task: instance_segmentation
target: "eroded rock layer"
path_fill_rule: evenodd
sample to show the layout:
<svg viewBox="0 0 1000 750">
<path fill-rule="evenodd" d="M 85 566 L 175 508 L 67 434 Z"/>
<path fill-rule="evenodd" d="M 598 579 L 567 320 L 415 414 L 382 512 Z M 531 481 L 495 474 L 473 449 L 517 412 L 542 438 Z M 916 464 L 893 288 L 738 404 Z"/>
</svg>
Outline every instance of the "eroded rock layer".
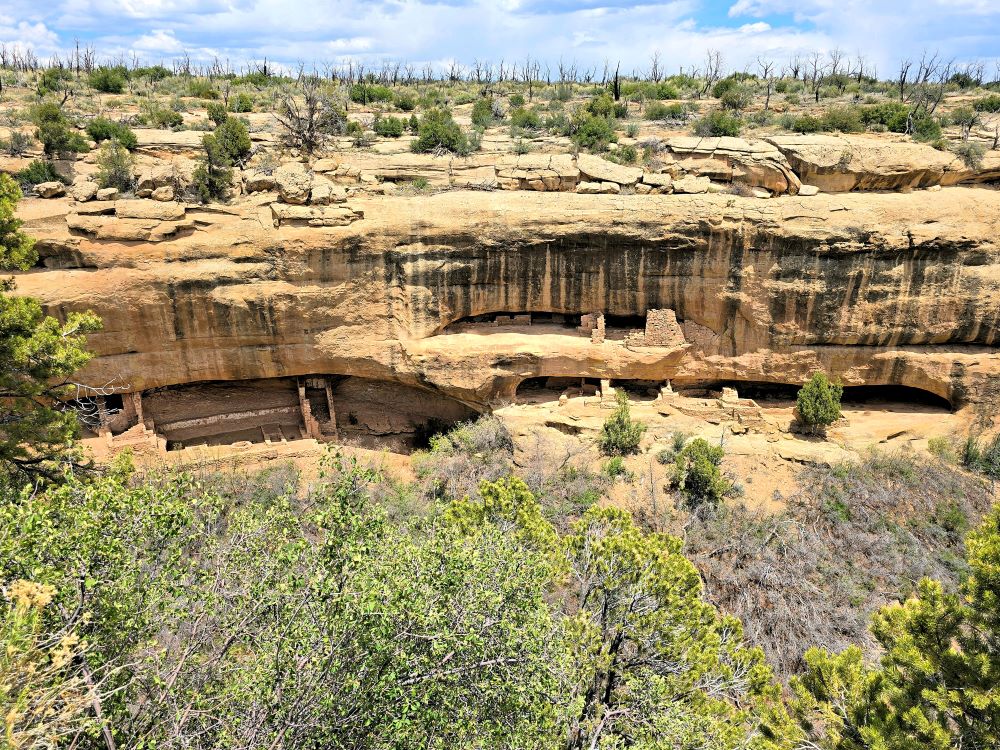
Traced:
<svg viewBox="0 0 1000 750">
<path fill-rule="evenodd" d="M 599 195 L 516 192 L 450 192 L 433 196 L 368 198 L 352 201 L 351 210 L 363 218 L 341 227 L 274 225 L 268 208 L 188 213 L 189 229 L 158 243 L 104 241 L 91 235 L 67 235 L 64 221 L 41 217 L 27 225 L 39 238 L 43 267 L 18 277 L 18 292 L 40 298 L 51 315 L 91 308 L 104 319 L 104 330 L 90 339 L 97 356 L 82 375 L 90 383 L 120 382 L 129 393 L 193 383 L 316 376 L 351 376 L 412 387 L 479 410 L 514 395 L 521 381 L 544 376 L 694 382 L 710 380 L 799 383 L 820 367 L 849 385 L 897 384 L 930 391 L 958 406 L 994 404 L 1000 389 L 1000 246 L 1000 192 L 989 188 L 959 187 L 908 194 L 845 194 L 757 201 L 728 195 Z"/>
</svg>

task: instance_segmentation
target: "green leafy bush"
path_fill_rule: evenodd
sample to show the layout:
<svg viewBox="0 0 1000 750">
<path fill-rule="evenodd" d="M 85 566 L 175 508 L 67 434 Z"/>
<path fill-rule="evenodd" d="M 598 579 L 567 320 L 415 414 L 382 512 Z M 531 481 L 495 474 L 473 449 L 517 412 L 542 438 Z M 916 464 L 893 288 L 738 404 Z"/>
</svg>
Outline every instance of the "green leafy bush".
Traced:
<svg viewBox="0 0 1000 750">
<path fill-rule="evenodd" d="M 88 77 L 88 82 L 91 87 L 100 92 L 107 93 L 119 94 L 123 92 L 127 82 L 127 73 L 125 69 L 119 66 L 112 67 L 108 66 L 102 66 L 93 70 Z"/>
<path fill-rule="evenodd" d="M 22 156 L 31 148 L 32 140 L 30 136 L 19 130 L 12 130 L 10 137 L 0 142 L 0 150 L 11 156 L 17 157 Z"/>
<path fill-rule="evenodd" d="M 240 119 L 233 117 L 225 119 L 215 130 L 214 134 L 216 142 L 228 159 L 235 164 L 241 164 L 250 153 L 252 149 L 252 144 L 247 127 Z"/>
<path fill-rule="evenodd" d="M 238 113 L 247 113 L 252 112 L 254 104 L 254 100 L 252 96 L 245 92 L 240 92 L 230 98 L 229 108 L 231 112 Z"/>
<path fill-rule="evenodd" d="M 862 107 L 859 116 L 862 124 L 869 128 L 875 125 L 880 125 L 892 132 L 902 133 L 906 131 L 910 109 L 908 105 L 897 101 L 891 101 Z"/>
<path fill-rule="evenodd" d="M 140 118 L 141 122 L 149 126 L 156 128 L 174 128 L 183 125 L 183 116 L 178 112 L 171 108 L 163 106 L 155 101 L 143 102 Z"/>
<path fill-rule="evenodd" d="M 957 144 L 954 150 L 968 168 L 975 170 L 981 168 L 985 154 L 985 147 L 981 143 L 967 141 Z"/>
<path fill-rule="evenodd" d="M 36 132 L 36 138 L 42 143 L 44 152 L 48 157 L 55 157 L 61 154 L 74 153 L 84 153 L 89 150 L 89 146 L 81 134 L 70 128 L 67 124 L 59 122 L 44 122 Z"/>
<path fill-rule="evenodd" d="M 113 121 L 104 117 L 97 117 L 89 122 L 86 127 L 86 131 L 92 140 L 98 143 L 113 139 L 129 150 L 133 150 L 137 145 L 137 139 L 133 131 L 125 124 Z"/>
<path fill-rule="evenodd" d="M 393 93 L 391 89 L 385 86 L 371 83 L 356 83 L 351 86 L 349 92 L 349 96 L 352 101 L 356 103 L 367 104 L 375 102 L 389 102 L 393 100 Z"/>
<path fill-rule="evenodd" d="M 961 458 L 964 465 L 993 479 L 1000 479 L 1000 432 L 991 439 L 983 439 L 970 435 L 963 446 Z"/>
<path fill-rule="evenodd" d="M 378 136 L 383 137 L 397 138 L 403 135 L 404 127 L 404 122 L 399 118 L 391 116 L 385 117 L 375 117 L 373 124 L 373 130 Z"/>
<path fill-rule="evenodd" d="M 541 121 L 537 112 L 520 107 L 512 110 L 509 114 L 510 124 L 514 127 L 529 129 L 538 129 L 541 125 Z"/>
<path fill-rule="evenodd" d="M 414 95 L 408 92 L 402 92 L 395 95 L 394 104 L 401 112 L 411 112 L 417 107 L 417 101 Z"/>
<path fill-rule="evenodd" d="M 666 104 L 659 102 L 653 102 L 647 105 L 643 114 L 644 118 L 651 121 L 660 120 L 678 120 L 685 118 L 685 110 L 683 105 L 677 102 Z"/>
<path fill-rule="evenodd" d="M 203 152 L 199 159 L 199 163 L 192 176 L 192 188 L 203 203 L 208 203 L 213 200 L 225 197 L 229 190 L 232 179 L 232 163 L 225 150 L 214 134 L 207 134 L 202 138 Z"/>
<path fill-rule="evenodd" d="M 212 121 L 216 125 L 220 125 L 228 119 L 228 112 L 224 104 L 220 102 L 212 101 L 207 105 L 206 110 L 208 119 Z"/>
<path fill-rule="evenodd" d="M 450 111 L 443 109 L 431 109 L 420 118 L 419 122 L 417 139 L 413 141 L 411 148 L 416 152 L 429 152 L 439 148 L 458 154 L 466 155 L 470 152 L 469 139 L 452 117 Z"/>
<path fill-rule="evenodd" d="M 215 100 L 221 98 L 221 94 L 214 86 L 210 80 L 202 78 L 195 78 L 188 82 L 187 92 L 188 96 L 202 99 Z"/>
<path fill-rule="evenodd" d="M 616 408 L 610 417 L 604 422 L 598 441 L 601 452 L 608 456 L 622 456 L 637 453 L 646 428 L 645 424 L 631 419 L 628 397 L 627 392 L 623 389 L 618 389 L 615 394 L 616 402 Z"/>
<path fill-rule="evenodd" d="M 832 131 L 839 131 L 843 133 L 854 133 L 863 131 L 865 127 L 861 119 L 860 111 L 857 107 L 849 106 L 841 106 L 839 107 L 832 107 L 823 114 L 822 125 L 823 130 Z"/>
<path fill-rule="evenodd" d="M 493 121 L 493 106 L 491 100 L 483 98 L 479 98 L 473 105 L 471 116 L 471 121 L 474 126 L 481 127 L 488 127 Z"/>
<path fill-rule="evenodd" d="M 820 119 L 811 115 L 806 114 L 796 117 L 792 117 L 787 129 L 796 132 L 806 134 L 820 132 L 823 128 L 823 124 Z"/>
<path fill-rule="evenodd" d="M 25 168 L 19 171 L 16 176 L 18 182 L 23 186 L 29 187 L 38 184 L 46 182 L 59 181 L 69 184 L 69 180 L 60 175 L 55 169 L 54 165 L 50 162 L 45 160 L 35 159 Z"/>
<path fill-rule="evenodd" d="M 923 114 L 922 115 L 911 118 L 911 135 L 916 140 L 926 142 L 935 141 L 941 138 L 942 134 L 942 128 L 940 122 L 931 115 Z"/>
<path fill-rule="evenodd" d="M 519 93 L 513 93 L 509 98 L 509 105 L 513 108 L 524 106 L 525 102 L 524 96 Z"/>
<path fill-rule="evenodd" d="M 799 418 L 804 424 L 814 428 L 824 427 L 836 421 L 840 415 L 840 405 L 843 389 L 841 385 L 830 382 L 825 373 L 816 371 L 798 392 L 796 402 L 796 411 Z"/>
<path fill-rule="evenodd" d="M 752 104 L 753 100 L 753 92 L 745 86 L 740 85 L 736 85 L 726 89 L 719 98 L 720 105 L 725 109 L 737 112 L 744 110 Z"/>
<path fill-rule="evenodd" d="M 696 506 L 706 502 L 718 503 L 729 490 L 731 485 L 721 473 L 720 466 L 724 453 L 721 447 L 711 445 L 702 438 L 695 438 L 676 453 L 672 481 L 692 506 Z"/>
<path fill-rule="evenodd" d="M 97 181 L 102 188 L 113 187 L 124 193 L 132 190 L 135 183 L 135 167 L 134 160 L 128 149 L 115 139 L 113 138 L 103 143 L 97 157 L 98 170 L 97 175 Z"/>
<path fill-rule="evenodd" d="M 617 141 L 617 135 L 611 122 L 607 118 L 595 115 L 586 115 L 584 119 L 574 124 L 575 129 L 571 136 L 574 143 L 581 147 L 596 151 L 605 151 L 609 143 Z"/>
<path fill-rule="evenodd" d="M 73 76 L 69 69 L 61 67 L 52 67 L 43 70 L 38 82 L 36 90 L 39 96 L 44 96 L 50 93 L 62 91 L 65 87 L 67 82 L 72 80 Z"/>
<path fill-rule="evenodd" d="M 703 137 L 739 136 L 742 124 L 740 119 L 722 110 L 714 110 L 696 121 L 693 130 L 694 134 Z"/>
<path fill-rule="evenodd" d="M 991 94 L 975 100 L 973 104 L 974 109 L 979 112 L 997 113 L 1000 112 L 1000 94 Z"/>
</svg>

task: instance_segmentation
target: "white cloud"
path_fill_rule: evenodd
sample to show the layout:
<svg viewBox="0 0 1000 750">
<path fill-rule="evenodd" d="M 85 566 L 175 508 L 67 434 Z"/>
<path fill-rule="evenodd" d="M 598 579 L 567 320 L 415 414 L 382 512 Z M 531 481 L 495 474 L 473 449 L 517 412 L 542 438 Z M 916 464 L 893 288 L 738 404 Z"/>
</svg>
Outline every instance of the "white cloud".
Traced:
<svg viewBox="0 0 1000 750">
<path fill-rule="evenodd" d="M 137 51 L 149 53 L 168 54 L 176 54 L 184 51 L 184 45 L 176 38 L 171 30 L 160 29 L 156 29 L 148 33 L 143 35 L 136 39 L 132 45 Z"/>
</svg>

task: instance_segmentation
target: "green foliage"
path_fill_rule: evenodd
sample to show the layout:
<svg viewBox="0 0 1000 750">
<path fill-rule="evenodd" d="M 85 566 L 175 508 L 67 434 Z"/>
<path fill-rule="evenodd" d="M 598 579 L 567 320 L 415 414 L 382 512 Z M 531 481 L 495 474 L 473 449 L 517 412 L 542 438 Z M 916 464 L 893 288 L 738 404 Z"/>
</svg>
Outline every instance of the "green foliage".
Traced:
<svg viewBox="0 0 1000 750">
<path fill-rule="evenodd" d="M 1000 112 L 1000 94 L 991 94 L 977 99 L 973 103 L 974 109 L 978 112 L 982 112 L 995 113 Z"/>
<path fill-rule="evenodd" d="M 34 159 L 28 166 L 17 173 L 17 181 L 23 186 L 33 187 L 35 185 L 46 182 L 61 181 L 68 184 L 68 180 L 59 173 L 51 162 L 37 159 Z"/>
<path fill-rule="evenodd" d="M 8 296 L 13 283 L 4 281 L 0 286 L 0 436 L 0 496 L 11 497 L 18 486 L 33 481 L 52 481 L 60 476 L 59 464 L 73 456 L 67 445 L 78 429 L 74 412 L 65 408 L 65 402 L 75 396 L 75 389 L 66 379 L 86 363 L 90 357 L 84 347 L 86 334 L 99 328 L 99 320 L 91 314 L 70 313 L 64 323 L 43 315 L 39 303 L 31 298 Z M 21 196 L 18 186 L 6 175 L 0 175 L 0 269 L 29 269 L 37 259 L 32 240 L 20 231 L 21 222 L 14 217 L 16 205 Z M 15 577 L 0 575 L 0 580 Z"/>
<path fill-rule="evenodd" d="M 39 96 L 43 97 L 48 94 L 63 91 L 66 87 L 67 82 L 73 79 L 72 73 L 67 68 L 59 67 L 53 67 L 43 70 L 37 85 L 37 92 Z"/>
<path fill-rule="evenodd" d="M 467 155 L 471 150 L 469 139 L 452 117 L 450 111 L 443 109 L 431 109 L 419 119 L 418 136 L 411 145 L 412 151 L 420 153 L 441 149 L 462 155 Z"/>
<path fill-rule="evenodd" d="M 864 126 L 859 108 L 851 106 L 834 106 L 825 111 L 822 118 L 822 129 L 829 131 L 838 131 L 844 133 L 854 133 L 864 131 Z"/>
<path fill-rule="evenodd" d="M 634 145 L 627 144 L 619 146 L 607 155 L 608 159 L 617 163 L 626 165 L 633 164 L 638 160 L 638 151 Z"/>
<path fill-rule="evenodd" d="M 44 153 L 51 158 L 61 154 L 85 152 L 89 149 L 86 140 L 78 133 L 72 129 L 61 108 L 53 102 L 44 102 L 34 107 L 31 112 L 31 119 L 38 127 L 35 136 L 43 145 Z"/>
<path fill-rule="evenodd" d="M 104 117 L 97 117 L 89 122 L 86 127 L 86 131 L 92 140 L 98 143 L 108 140 L 113 139 L 129 150 L 133 150 L 137 145 L 137 139 L 133 131 L 125 123 L 116 122 Z"/>
<path fill-rule="evenodd" d="M 373 129 L 376 134 L 381 137 L 397 138 L 402 136 L 404 129 L 404 122 L 399 118 L 391 116 L 382 117 L 378 115 L 374 120 L 373 125 Z"/>
<path fill-rule="evenodd" d="M 753 102 L 754 94 L 748 87 L 741 85 L 736 85 L 726 89 L 719 98 L 720 106 L 727 110 L 739 112 L 749 107 Z"/>
<path fill-rule="evenodd" d="M 127 72 L 122 66 L 102 66 L 93 70 L 88 77 L 88 82 L 91 87 L 100 92 L 105 93 L 122 94 L 127 82 Z"/>
<path fill-rule="evenodd" d="M 22 156 L 30 149 L 32 142 L 31 137 L 19 130 L 12 130 L 9 139 L 0 140 L 0 149 L 9 155 L 17 157 Z"/>
<path fill-rule="evenodd" d="M 212 101 L 207 104 L 206 109 L 208 119 L 218 126 L 225 122 L 229 117 L 227 109 L 224 103 Z"/>
<path fill-rule="evenodd" d="M 720 110 L 713 110 L 703 117 L 697 120 L 693 128 L 694 134 L 705 137 L 713 137 L 726 136 L 735 137 L 740 135 L 742 125 L 739 118 Z"/>
<path fill-rule="evenodd" d="M 593 151 L 605 151 L 609 143 L 618 141 L 612 122 L 608 118 L 591 114 L 585 116 L 580 120 L 575 120 L 573 124 L 572 141 L 581 148 L 586 148 Z"/>
<path fill-rule="evenodd" d="M 786 129 L 796 132 L 805 134 L 818 132 L 823 129 L 823 122 L 818 118 L 808 114 L 804 114 L 797 117 L 792 118 L 788 124 Z"/>
<path fill-rule="evenodd" d="M 985 154 L 985 148 L 982 144 L 977 142 L 965 141 L 956 145 L 954 149 L 956 155 L 960 157 L 965 165 L 970 169 L 977 170 L 981 168 Z"/>
<path fill-rule="evenodd" d="M 824 427 L 831 424 L 840 417 L 840 403 L 844 388 L 840 384 L 831 383 L 824 372 L 815 372 L 798 392 L 796 402 L 796 411 L 799 418 L 803 423 L 812 427 Z"/>
<path fill-rule="evenodd" d="M 252 149 L 252 144 L 247 127 L 243 121 L 234 117 L 228 117 L 214 130 L 214 138 L 227 159 L 234 164 L 242 164 L 250 153 Z"/>
<path fill-rule="evenodd" d="M 135 165 L 134 160 L 128 149 L 114 138 L 103 143 L 97 157 L 97 181 L 102 188 L 113 187 L 124 193 L 132 190 L 135 184 Z"/>
<path fill-rule="evenodd" d="M 860 117 L 862 123 L 869 128 L 875 125 L 879 125 L 892 132 L 902 133 L 906 132 L 910 109 L 907 104 L 896 101 L 891 101 L 863 107 L 861 108 Z"/>
<path fill-rule="evenodd" d="M 143 123 L 154 128 L 173 128 L 180 127 L 183 123 L 183 117 L 181 113 L 169 107 L 165 107 L 154 101 L 150 100 L 142 103 L 140 119 Z"/>
<path fill-rule="evenodd" d="M 970 434 L 962 448 L 961 460 L 964 465 L 993 479 L 1000 479 L 1000 432 L 991 439 L 983 439 Z"/>
<path fill-rule="evenodd" d="M 509 114 L 509 119 L 510 123 L 513 127 L 527 129 L 538 129 L 541 125 L 541 121 L 537 112 L 533 110 L 529 110 L 522 107 L 518 107 L 511 110 Z"/>
<path fill-rule="evenodd" d="M 239 92 L 231 97 L 229 104 L 230 111 L 236 113 L 248 113 L 253 111 L 254 104 L 254 100 L 252 96 L 245 92 Z"/>
<path fill-rule="evenodd" d="M 134 78 L 144 78 L 152 83 L 156 83 L 174 75 L 171 70 L 161 65 L 153 65 L 155 66 L 140 67 L 133 70 L 130 75 Z"/>
<path fill-rule="evenodd" d="M 226 149 L 216 136 L 212 134 L 207 134 L 202 139 L 203 151 L 192 177 L 192 187 L 202 202 L 206 203 L 223 198 L 227 195 L 232 181 L 232 162 Z"/>
<path fill-rule="evenodd" d="M 631 419 L 628 397 L 627 392 L 623 389 L 618 389 L 615 393 L 616 407 L 611 416 L 604 423 L 598 441 L 602 454 L 609 456 L 622 456 L 637 453 L 646 428 L 645 424 Z"/>
<path fill-rule="evenodd" d="M 389 102 L 393 100 L 393 91 L 389 88 L 382 85 L 364 82 L 354 84 L 350 87 L 349 94 L 351 101 L 362 104 L 368 104 L 376 102 Z"/>
<path fill-rule="evenodd" d="M 214 86 L 211 80 L 203 78 L 193 78 L 188 82 L 187 91 L 187 95 L 192 97 L 209 100 L 216 100 L 221 98 L 221 94 Z"/>
<path fill-rule="evenodd" d="M 679 120 L 684 118 L 686 114 L 684 107 L 681 103 L 677 102 L 669 104 L 664 104 L 660 102 L 653 102 L 646 106 L 643 115 L 646 120 L 654 121 L 659 120 Z"/>
<path fill-rule="evenodd" d="M 519 93 L 513 93 L 509 98 L 509 103 L 511 108 L 521 107 L 525 105 L 525 100 L 523 95 Z"/>
<path fill-rule="evenodd" d="M 471 121 L 474 127 L 487 127 L 493 123 L 493 102 L 489 99 L 481 98 L 476 100 L 473 106 L 471 114 Z"/>
<path fill-rule="evenodd" d="M 672 481 L 687 499 L 690 505 L 695 506 L 705 503 L 718 503 L 730 488 L 730 483 L 721 475 L 720 466 L 724 453 L 721 447 L 711 445 L 702 438 L 696 438 L 685 445 L 675 456 Z"/>
<path fill-rule="evenodd" d="M 935 141 L 941 138 L 942 132 L 941 123 L 931 115 L 923 114 L 911 118 L 910 123 L 910 131 L 912 136 L 915 140 L 927 142 L 931 141 Z"/>
<path fill-rule="evenodd" d="M 417 100 L 410 92 L 399 92 L 394 99 L 394 104 L 396 108 L 403 112 L 411 112 L 417 107 Z"/>
<path fill-rule="evenodd" d="M 795 712 L 808 736 L 819 741 L 819 746 L 836 750 L 860 750 L 870 748 L 925 748 L 943 750 L 959 747 L 994 747 L 1000 734 L 1000 697 L 995 689 L 1000 679 L 1000 582 L 1000 506 L 967 539 L 969 575 L 959 595 L 948 593 L 937 580 L 921 579 L 913 596 L 902 603 L 885 606 L 872 618 L 871 631 L 885 651 L 876 667 L 864 666 L 859 649 L 849 649 L 837 655 L 815 648 L 806 653 L 807 672 L 792 684 L 797 698 Z"/>
</svg>

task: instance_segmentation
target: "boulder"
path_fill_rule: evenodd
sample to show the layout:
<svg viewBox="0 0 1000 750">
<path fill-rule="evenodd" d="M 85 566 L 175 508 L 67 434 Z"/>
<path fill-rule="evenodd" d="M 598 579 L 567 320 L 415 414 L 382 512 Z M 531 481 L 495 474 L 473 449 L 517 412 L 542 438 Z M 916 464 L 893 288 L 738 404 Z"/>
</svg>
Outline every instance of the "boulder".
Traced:
<svg viewBox="0 0 1000 750">
<path fill-rule="evenodd" d="M 633 186 L 643 177 L 643 171 L 639 168 L 623 166 L 593 155 L 580 153 L 577 157 L 576 164 L 582 176 L 593 182 L 613 182 L 623 186 Z"/>
<path fill-rule="evenodd" d="M 766 141 L 749 141 L 741 138 L 725 137 L 704 138 L 700 137 L 675 137 L 666 141 L 667 149 L 677 160 L 675 168 L 722 182 L 740 182 L 752 188 L 762 188 L 776 194 L 796 193 L 801 182 L 788 160 L 776 146 Z"/>
<path fill-rule="evenodd" d="M 346 202 L 347 197 L 347 191 L 345 187 L 335 184 L 324 178 L 316 178 L 313 182 L 310 197 L 310 203 L 314 205 L 327 205 Z"/>
<path fill-rule="evenodd" d="M 264 192 L 273 191 L 276 187 L 276 181 L 272 173 L 259 170 L 250 170 L 243 173 L 245 189 L 247 193 Z"/>
<path fill-rule="evenodd" d="M 686 176 L 673 182 L 673 193 L 698 194 L 707 193 L 712 183 L 708 177 L 703 177 L 691 175 Z"/>
<path fill-rule="evenodd" d="M 95 198 L 100 188 L 97 183 L 89 181 L 82 181 L 74 184 L 69 191 L 74 200 L 80 202 L 86 202 Z"/>
<path fill-rule="evenodd" d="M 164 187 L 159 187 L 153 190 L 150 197 L 155 201 L 165 202 L 173 201 L 175 196 L 175 189 L 171 186 L 162 186 Z"/>
<path fill-rule="evenodd" d="M 322 158 L 324 159 L 319 159 L 313 164 L 312 169 L 315 173 L 321 173 L 334 172 L 340 166 L 340 162 L 337 160 L 329 158 Z"/>
<path fill-rule="evenodd" d="M 820 191 L 818 187 L 811 185 L 804 184 L 800 187 L 798 195 L 803 196 L 813 196 L 818 195 Z"/>
<path fill-rule="evenodd" d="M 577 184 L 576 192 L 584 194 L 617 194 L 621 192 L 621 187 L 618 183 L 609 182 L 584 181 Z"/>
<path fill-rule="evenodd" d="M 183 219 L 185 215 L 185 209 L 182 204 L 175 202 L 161 202 L 139 199 L 141 200 L 119 200 L 115 202 L 115 215 L 120 219 L 138 219 L 164 221 L 177 221 Z"/>
<path fill-rule="evenodd" d="M 275 183 L 283 201 L 288 204 L 297 205 L 305 205 L 309 199 L 313 180 L 312 176 L 301 163 L 289 163 L 275 170 L 273 175 Z"/>
<path fill-rule="evenodd" d="M 114 201 L 117 199 L 119 192 L 117 188 L 105 188 L 97 190 L 96 199 L 99 201 Z"/>
<path fill-rule="evenodd" d="M 652 187 L 671 188 L 673 183 L 673 179 L 671 175 L 667 173 L 644 173 L 642 179 L 643 183 Z"/>
<path fill-rule="evenodd" d="M 315 227 L 326 227 L 345 226 L 363 217 L 363 212 L 354 210 L 345 205 L 333 206 L 311 206 L 276 203 L 270 204 L 275 227 L 285 224 L 303 224 Z"/>
<path fill-rule="evenodd" d="M 34 190 L 39 197 L 49 199 L 64 196 L 66 193 L 66 187 L 64 183 L 60 181 L 52 181 L 35 184 Z"/>
</svg>

